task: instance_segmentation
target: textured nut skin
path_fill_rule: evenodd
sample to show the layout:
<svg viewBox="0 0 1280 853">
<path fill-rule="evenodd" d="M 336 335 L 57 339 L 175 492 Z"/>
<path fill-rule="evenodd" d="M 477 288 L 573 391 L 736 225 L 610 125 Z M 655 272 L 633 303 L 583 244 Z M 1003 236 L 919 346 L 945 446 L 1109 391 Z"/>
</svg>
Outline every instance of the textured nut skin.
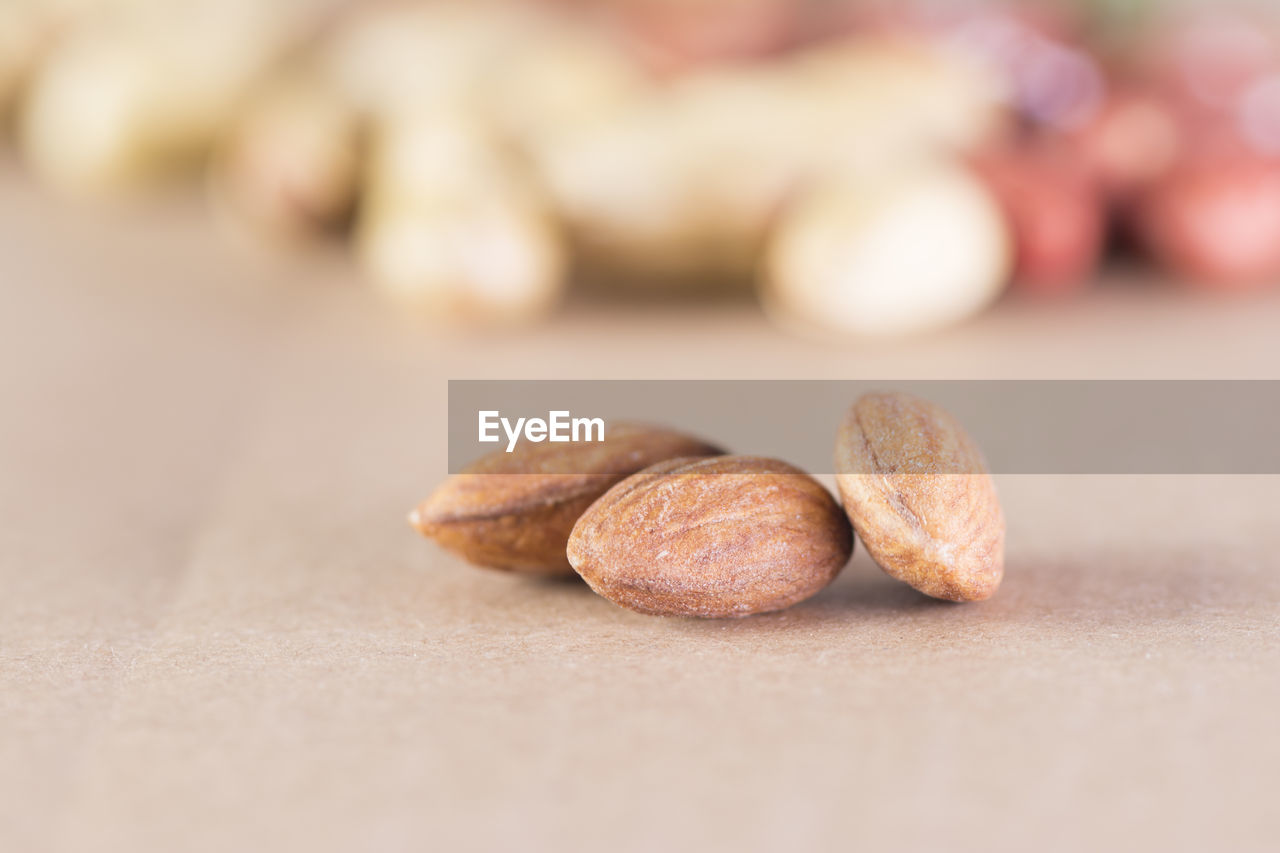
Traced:
<svg viewBox="0 0 1280 853">
<path fill-rule="evenodd" d="M 564 551 L 570 532 L 581 514 L 602 494 L 625 477 L 667 458 L 722 454 L 720 449 L 679 432 L 645 425 L 618 423 L 609 426 L 604 442 L 520 444 L 513 453 L 495 452 L 482 458 L 450 478 L 410 514 L 410 523 L 427 537 L 479 566 L 529 574 L 556 575 L 573 573 Z"/>
<path fill-rule="evenodd" d="M 782 609 L 812 596 L 829 584 L 847 563 L 853 547 L 851 526 L 830 494 L 817 481 L 795 467 L 776 460 L 745 456 L 669 460 L 653 466 L 614 486 L 584 514 L 575 527 L 568 543 L 569 562 L 597 593 L 626 608 L 648 614 L 710 617 L 743 616 Z"/>
<path fill-rule="evenodd" d="M 1002 580 L 1005 524 L 1000 504 L 980 450 L 952 415 L 930 402 L 903 393 L 871 393 L 860 398 L 851 408 L 840 427 L 836 445 L 836 478 L 844 507 L 867 551 L 886 573 L 935 598 L 960 602 L 986 599 L 994 593 Z"/>
</svg>

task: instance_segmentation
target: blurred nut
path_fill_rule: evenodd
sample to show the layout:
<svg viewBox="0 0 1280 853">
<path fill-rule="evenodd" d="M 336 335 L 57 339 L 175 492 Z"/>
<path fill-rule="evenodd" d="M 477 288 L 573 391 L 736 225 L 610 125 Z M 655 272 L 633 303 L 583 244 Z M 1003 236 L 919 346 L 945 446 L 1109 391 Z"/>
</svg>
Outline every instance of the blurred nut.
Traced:
<svg viewBox="0 0 1280 853">
<path fill-rule="evenodd" d="M 312 77 L 301 75 L 273 82 L 244 108 L 217 150 L 211 170 L 211 191 L 218 208 L 236 223 L 245 225 L 253 232 L 273 238 L 294 239 L 333 229 L 346 222 L 355 205 L 359 173 L 359 129 L 356 115 L 343 99 Z"/>
<path fill-rule="evenodd" d="M 404 111 L 441 110 L 479 110 L 484 107 L 482 83 L 488 75 L 505 67 L 506 57 L 530 35 L 532 24 L 526 4 L 477 2 L 398 2 L 350 3 L 341 19 L 317 50 L 317 64 L 322 74 L 366 117 L 385 119 Z"/>
<path fill-rule="evenodd" d="M 795 129 L 797 137 L 824 151 L 831 147 L 873 149 L 877 154 L 909 152 L 966 151 L 986 143 L 1005 127 L 1008 119 L 1000 80 L 983 67 L 956 57 L 951 52 L 909 39 L 862 36 L 819 45 L 800 52 L 780 66 L 795 84 L 787 96 L 813 111 L 805 125 Z"/>
<path fill-rule="evenodd" d="M 83 34 L 60 49 L 31 84 L 18 130 L 20 143 L 27 162 L 48 182 L 68 192 L 89 193 L 118 190 L 140 182 L 148 172 L 168 170 L 190 159 L 196 146 L 189 138 L 201 135 L 183 124 L 179 116 L 171 120 L 136 118 L 150 111 L 150 79 L 167 77 L 129 45 L 95 34 Z M 140 140 L 143 135 L 152 138 L 150 146 Z M 153 120 L 161 123 L 159 129 L 148 126 Z M 139 132 L 139 122 L 149 123 Z"/>
<path fill-rule="evenodd" d="M 613 424 L 601 443 L 519 444 L 513 453 L 494 452 L 453 476 L 412 512 L 410 522 L 424 535 L 479 566 L 532 574 L 571 574 L 565 546 L 580 515 L 609 488 L 631 474 L 668 458 L 720 454 L 720 449 L 672 430 L 633 424 Z"/>
<path fill-rule="evenodd" d="M 1031 143 L 1001 147 L 976 159 L 976 168 L 1001 204 L 1014 242 L 1015 266 L 1012 287 L 1030 292 L 1050 293 L 1074 290 L 1085 284 L 1099 263 L 1104 244 L 1106 216 L 1102 198 L 1087 167 L 1067 149 Z"/>
<path fill-rule="evenodd" d="M 566 128 L 605 119 L 650 93 L 654 82 L 602 33 L 583 25 L 578 27 L 556 17 L 533 22 L 527 35 L 505 52 L 501 62 L 489 66 L 482 82 L 482 107 L 504 134 L 522 146 L 530 146 L 543 137 L 560 133 Z"/>
<path fill-rule="evenodd" d="M 488 322 L 521 322 L 545 313 L 558 299 L 565 286 L 565 252 L 554 220 L 528 181 L 488 132 L 468 117 L 452 113 L 424 112 L 390 119 L 380 127 L 373 145 L 365 194 L 361 204 L 356 231 L 357 250 L 375 285 L 395 300 L 440 318 Z"/>
<path fill-rule="evenodd" d="M 49 51 L 65 33 L 102 10 L 122 4 L 128 0 L 3 0 L 0 4 L 0 121 L 6 120 L 21 99 L 22 91 Z"/>
<path fill-rule="evenodd" d="M 1175 164 L 1182 142 L 1182 131 L 1173 110 L 1158 97 L 1135 91 L 1113 93 L 1092 119 L 1068 138 L 1093 171 L 1106 198 L 1113 203 L 1126 203 L 1137 193 L 1157 179 Z"/>
<path fill-rule="evenodd" d="M 20 143 L 27 160 L 48 182 L 70 193 L 87 194 L 120 191 L 196 165 L 229 119 L 239 99 L 271 60 L 298 36 L 307 9 L 304 3 L 261 4 L 250 0 L 194 0 L 184 3 L 147 0 L 127 5 L 85 25 L 56 46 L 30 84 L 19 126 Z"/>
<path fill-rule="evenodd" d="M 1134 213 L 1136 228 L 1146 248 L 1167 270 L 1209 289 L 1236 290 L 1256 288 L 1274 284 L 1280 277 L 1280 161 L 1243 156 L 1227 159 L 1192 159 L 1182 163 L 1142 195 Z"/>
<path fill-rule="evenodd" d="M 828 585 L 847 563 L 853 546 L 850 525 L 829 493 L 815 480 L 797 468 L 776 460 L 741 455 L 705 459 L 675 459 L 655 465 L 614 486 L 585 512 L 574 528 L 567 547 L 570 563 L 597 593 L 624 607 L 647 614 L 708 617 L 743 616 L 782 609 L 809 598 Z"/>
<path fill-rule="evenodd" d="M 1009 281 L 1011 247 L 1007 224 L 994 198 L 970 171 L 955 164 L 924 163 L 875 175 L 847 177 L 817 188 L 784 213 L 770 242 L 764 266 L 763 297 L 767 308 L 782 321 L 830 331 L 872 336 L 916 333 L 957 323 L 992 303 Z"/>
<path fill-rule="evenodd" d="M 939 150 L 963 149 L 991 134 L 999 121 L 998 105 L 980 75 L 970 74 L 935 51 L 909 45 L 849 41 L 810 50 L 764 64 L 691 72 L 645 97 L 619 101 L 615 109 L 538 136 L 530 151 L 539 176 L 566 222 L 577 249 L 595 266 L 648 273 L 657 281 L 695 275 L 750 278 L 778 210 L 797 187 L 849 166 L 870 170 Z"/>
<path fill-rule="evenodd" d="M 933 597 L 954 601 L 983 600 L 994 594 L 1003 576 L 1005 524 L 1000 504 L 980 451 L 960 424 L 948 412 L 924 400 L 903 393 L 874 393 L 863 396 L 853 405 L 839 429 L 835 452 L 838 486 L 846 512 L 869 554 L 886 573 Z"/>
<path fill-rule="evenodd" d="M 790 162 L 768 146 L 778 132 L 766 135 L 757 132 L 769 98 L 764 81 L 736 77 L 711 82 L 703 78 L 686 80 L 664 95 L 645 98 L 629 108 L 541 136 L 531 152 L 538 175 L 568 227 L 576 249 L 589 266 L 645 276 L 656 282 L 716 275 L 746 275 L 752 265 L 770 215 L 794 177 Z M 732 85 L 734 98 L 724 97 Z M 703 95 L 714 86 L 716 96 Z"/>
</svg>

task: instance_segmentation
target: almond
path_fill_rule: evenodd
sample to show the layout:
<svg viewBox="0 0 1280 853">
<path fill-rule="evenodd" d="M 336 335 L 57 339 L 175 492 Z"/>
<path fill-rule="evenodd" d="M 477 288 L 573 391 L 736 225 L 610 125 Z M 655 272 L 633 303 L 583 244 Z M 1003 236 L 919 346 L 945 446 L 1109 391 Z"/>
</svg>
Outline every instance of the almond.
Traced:
<svg viewBox="0 0 1280 853">
<path fill-rule="evenodd" d="M 590 507 L 575 526 L 568 545 L 569 562 L 597 593 L 624 607 L 647 614 L 710 617 L 742 616 L 783 609 L 815 594 L 831 582 L 847 562 L 853 546 L 850 525 L 831 496 L 816 480 L 791 465 L 776 460 L 743 455 L 711 458 L 668 460 L 621 481 Z"/>
<path fill-rule="evenodd" d="M 992 595 L 1002 580 L 1005 524 L 998 498 L 981 452 L 962 426 L 945 410 L 925 400 L 902 393 L 870 393 L 856 401 L 841 425 L 836 442 L 836 479 L 846 512 L 869 554 L 886 573 L 933 597 L 953 601 L 983 600 Z"/>
<path fill-rule="evenodd" d="M 524 573 L 551 575 L 573 573 L 564 552 L 569 535 L 580 515 L 609 488 L 631 474 L 665 459 L 723 453 L 718 448 L 678 432 L 653 426 L 621 423 L 609 425 L 604 442 L 522 443 L 511 453 L 498 451 L 480 459 L 446 481 L 410 514 L 410 523 L 424 535 L 479 566 Z"/>
</svg>

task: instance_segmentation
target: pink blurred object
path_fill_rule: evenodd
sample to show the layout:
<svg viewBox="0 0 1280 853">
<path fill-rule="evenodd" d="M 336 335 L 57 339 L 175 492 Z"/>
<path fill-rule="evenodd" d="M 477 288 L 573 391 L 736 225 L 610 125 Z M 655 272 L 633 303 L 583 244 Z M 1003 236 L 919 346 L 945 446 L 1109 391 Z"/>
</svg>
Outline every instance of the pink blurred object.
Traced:
<svg viewBox="0 0 1280 853">
<path fill-rule="evenodd" d="M 1246 149 L 1264 155 L 1280 155 L 1280 14 L 1255 6 L 1202 6 L 1171 15 L 1144 37 L 1133 50 L 1128 71 L 1130 77 L 1164 100 L 1194 139 L 1197 147 Z"/>
<path fill-rule="evenodd" d="M 1186 159 L 1144 193 L 1134 211 L 1136 230 L 1150 254 L 1165 268 L 1199 286 L 1213 290 L 1252 290 L 1280 282 L 1280 160 L 1249 155 L 1229 157 L 1202 155 Z"/>
<path fill-rule="evenodd" d="M 1092 120 L 1066 137 L 1095 175 L 1104 197 L 1113 205 L 1124 206 L 1139 192 L 1157 180 L 1175 165 L 1185 145 L 1184 130 L 1175 113 L 1164 100 L 1152 94 L 1131 88 L 1112 92 Z"/>
<path fill-rule="evenodd" d="M 1164 94 L 1200 110 L 1221 113 L 1230 113 L 1251 85 L 1259 79 L 1280 70 L 1280 30 L 1274 14 L 1236 5 L 1212 6 L 1203 5 L 1168 15 L 1140 40 L 1133 53 L 1132 70 L 1139 78 L 1161 90 Z"/>
<path fill-rule="evenodd" d="M 1089 165 L 1070 147 L 1039 140 L 1009 142 L 974 159 L 974 167 L 999 201 L 1007 219 L 1015 246 L 1015 271 L 1012 289 L 1041 294 L 1064 294 L 1086 288 L 1099 263 L 1105 244 L 1106 210 Z"/>
<path fill-rule="evenodd" d="M 965 56 L 993 71 L 1007 86 L 1010 104 L 1022 118 L 1034 125 L 1055 130 L 1068 130 L 1084 126 L 1101 107 L 1106 93 L 1106 80 L 1099 64 L 1083 40 L 1083 32 L 1077 16 L 1065 3 L 1034 3 L 914 0 L 903 2 L 880 1 L 867 4 L 859 19 L 862 30 L 906 33 L 918 36 Z"/>
</svg>

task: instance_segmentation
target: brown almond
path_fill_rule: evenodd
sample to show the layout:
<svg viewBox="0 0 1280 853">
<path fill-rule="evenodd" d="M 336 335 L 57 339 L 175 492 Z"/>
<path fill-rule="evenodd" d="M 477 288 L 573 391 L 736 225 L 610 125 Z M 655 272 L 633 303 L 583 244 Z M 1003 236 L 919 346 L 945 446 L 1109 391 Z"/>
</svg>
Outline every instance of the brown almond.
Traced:
<svg viewBox="0 0 1280 853">
<path fill-rule="evenodd" d="M 622 479 L 657 462 L 670 458 L 719 454 L 723 451 L 698 439 L 669 429 L 637 424 L 611 423 L 602 442 L 520 443 L 512 454 L 500 451 L 486 455 L 446 481 L 410 514 L 410 523 L 424 535 L 479 566 L 524 573 L 551 575 L 573 573 L 564 550 L 574 523 L 593 502 Z"/>
<path fill-rule="evenodd" d="M 747 456 L 725 456 L 712 458 L 671 460 L 654 465 L 614 486 L 586 511 L 575 527 L 568 543 L 569 562 L 597 593 L 626 608 L 649 614 L 709 617 L 743 616 L 785 608 L 812 596 L 829 584 L 847 562 L 853 547 L 851 526 L 830 494 L 815 479 L 783 461 Z"/>
<path fill-rule="evenodd" d="M 1002 580 L 1005 524 L 998 498 L 981 452 L 962 426 L 945 410 L 925 400 L 902 393 L 870 393 L 857 400 L 840 426 L 836 446 L 837 483 L 846 512 L 869 554 L 886 573 L 935 598 L 956 601 L 982 600 L 992 595 Z"/>
</svg>

